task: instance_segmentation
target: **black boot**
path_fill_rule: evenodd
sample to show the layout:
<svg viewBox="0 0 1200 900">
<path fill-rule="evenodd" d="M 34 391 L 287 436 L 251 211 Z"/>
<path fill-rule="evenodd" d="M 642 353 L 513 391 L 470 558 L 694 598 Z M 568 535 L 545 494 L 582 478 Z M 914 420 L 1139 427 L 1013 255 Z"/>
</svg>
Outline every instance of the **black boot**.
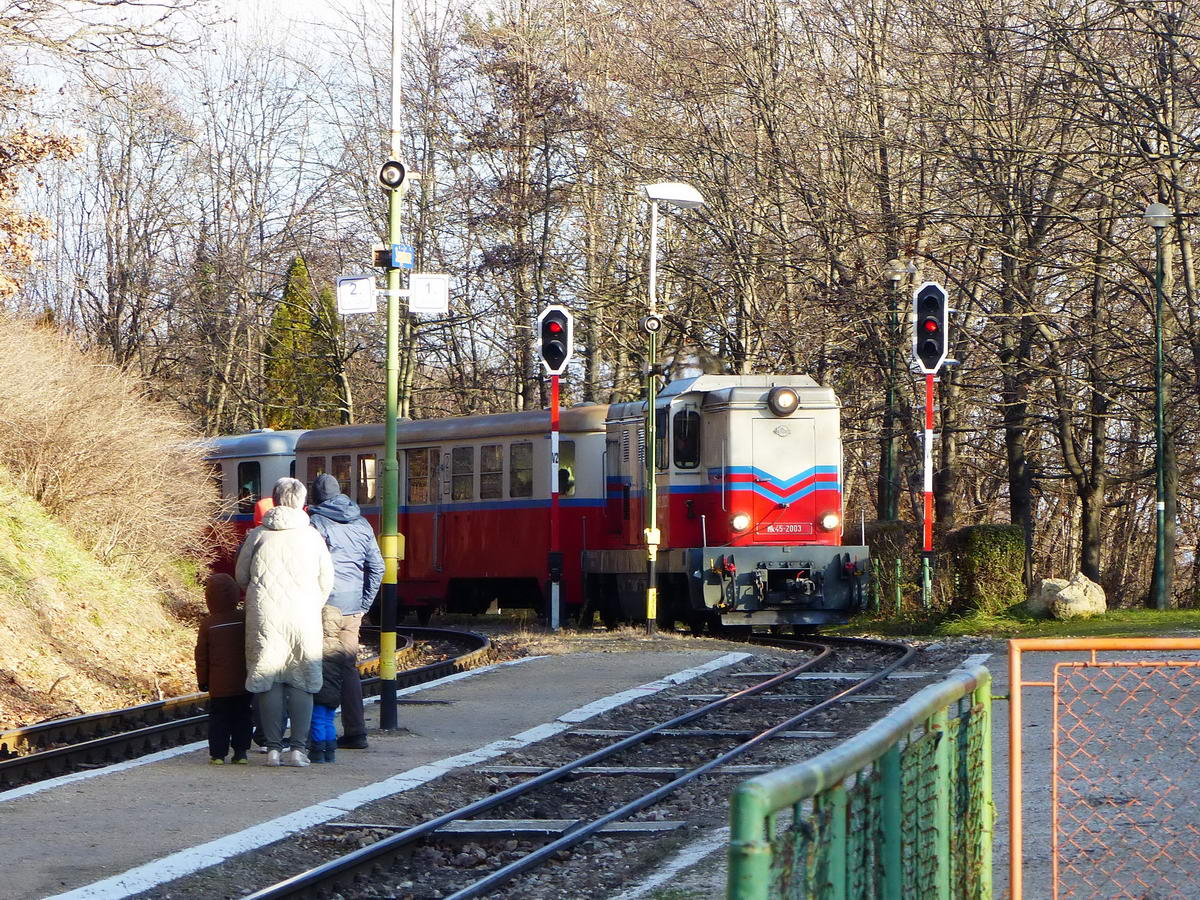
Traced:
<svg viewBox="0 0 1200 900">
<path fill-rule="evenodd" d="M 324 761 L 328 763 L 332 763 L 336 761 L 337 740 L 328 740 L 324 742 Z"/>
</svg>

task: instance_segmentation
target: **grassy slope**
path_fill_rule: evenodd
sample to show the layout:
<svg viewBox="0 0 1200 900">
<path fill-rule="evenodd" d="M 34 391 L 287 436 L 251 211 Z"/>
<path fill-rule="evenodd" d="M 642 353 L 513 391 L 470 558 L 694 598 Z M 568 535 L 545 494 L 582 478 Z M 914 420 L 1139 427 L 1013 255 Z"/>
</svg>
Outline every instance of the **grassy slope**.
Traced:
<svg viewBox="0 0 1200 900">
<path fill-rule="evenodd" d="M 102 564 L 85 552 L 41 506 L 16 488 L 7 474 L 0 469 L 0 728 L 113 707 L 194 691 L 191 654 L 195 634 L 193 624 L 181 622 L 165 610 L 159 590 L 149 580 Z"/>
</svg>

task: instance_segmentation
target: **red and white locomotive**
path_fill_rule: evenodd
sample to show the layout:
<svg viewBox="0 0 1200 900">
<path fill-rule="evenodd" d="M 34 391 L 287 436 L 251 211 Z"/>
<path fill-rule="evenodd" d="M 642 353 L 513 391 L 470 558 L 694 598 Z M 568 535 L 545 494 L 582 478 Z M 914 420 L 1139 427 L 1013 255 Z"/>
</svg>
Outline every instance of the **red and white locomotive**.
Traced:
<svg viewBox="0 0 1200 900">
<path fill-rule="evenodd" d="M 842 458 L 837 397 L 805 376 L 701 376 L 671 382 L 658 396 L 655 413 L 658 518 L 662 536 L 658 562 L 659 618 L 688 621 L 693 627 L 840 624 L 863 605 L 867 547 L 842 545 Z M 549 542 L 549 413 L 531 411 L 398 423 L 400 530 L 406 542 L 398 579 L 401 608 L 414 607 L 423 618 L 435 608 L 478 613 L 495 601 L 502 607 L 541 606 L 548 595 L 546 561 Z M 644 402 L 573 407 L 562 411 L 559 480 L 564 602 L 568 611 L 599 612 L 605 621 L 645 618 L 646 554 L 644 543 L 645 453 Z M 294 440 L 294 474 L 310 485 L 320 473 L 331 473 L 377 525 L 384 439 L 383 425 L 350 425 L 279 436 L 278 444 Z M 256 492 L 270 492 L 265 473 L 256 490 L 246 476 L 276 457 L 233 456 L 239 449 L 253 450 L 269 433 L 214 440 L 212 460 L 221 464 L 226 496 L 239 500 L 237 519 L 247 519 Z"/>
</svg>

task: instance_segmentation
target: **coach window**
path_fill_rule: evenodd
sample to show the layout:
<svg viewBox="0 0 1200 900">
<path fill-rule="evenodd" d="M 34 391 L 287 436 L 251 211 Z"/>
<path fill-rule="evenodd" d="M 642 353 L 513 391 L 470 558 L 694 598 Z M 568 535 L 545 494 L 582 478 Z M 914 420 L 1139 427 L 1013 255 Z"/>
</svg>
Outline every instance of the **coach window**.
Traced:
<svg viewBox="0 0 1200 900">
<path fill-rule="evenodd" d="M 700 415 L 696 410 L 684 409 L 675 414 L 673 420 L 673 450 L 676 468 L 691 469 L 699 467 L 700 457 Z"/>
<path fill-rule="evenodd" d="M 558 480 L 559 495 L 563 497 L 570 497 L 575 495 L 576 482 L 575 475 L 575 442 L 570 440 L 560 441 Z"/>
<path fill-rule="evenodd" d="M 454 447 L 451 453 L 451 500 L 456 501 L 468 501 L 474 499 L 474 465 L 475 447 Z"/>
<path fill-rule="evenodd" d="M 509 497 L 514 498 L 533 497 L 533 461 L 532 444 L 528 442 L 510 444 L 509 477 Z"/>
<path fill-rule="evenodd" d="M 359 455 L 358 460 L 358 470 L 357 503 L 362 504 L 374 504 L 377 499 L 377 459 L 372 455 Z"/>
<path fill-rule="evenodd" d="M 254 507 L 261 494 L 261 477 L 260 462 L 242 462 L 238 464 L 238 512 L 243 513 L 253 513 Z"/>
<path fill-rule="evenodd" d="M 332 473 L 339 485 L 340 491 L 348 496 L 354 495 L 351 484 L 352 460 L 351 455 L 334 455 L 331 459 Z"/>
<path fill-rule="evenodd" d="M 408 473 L 407 484 L 406 502 L 410 504 L 424 504 L 430 502 L 430 450 L 426 448 L 408 449 L 405 453 Z"/>
<path fill-rule="evenodd" d="M 502 472 L 502 447 L 498 444 L 493 445 L 483 445 L 480 449 L 480 500 L 501 499 L 503 495 Z"/>
<path fill-rule="evenodd" d="M 307 459 L 307 490 L 311 494 L 315 480 L 318 476 L 326 472 L 326 458 L 323 456 L 314 456 Z"/>
<path fill-rule="evenodd" d="M 655 421 L 655 462 L 658 470 L 665 470 L 668 465 L 668 435 L 667 430 L 669 409 L 664 407 L 656 410 Z"/>
</svg>

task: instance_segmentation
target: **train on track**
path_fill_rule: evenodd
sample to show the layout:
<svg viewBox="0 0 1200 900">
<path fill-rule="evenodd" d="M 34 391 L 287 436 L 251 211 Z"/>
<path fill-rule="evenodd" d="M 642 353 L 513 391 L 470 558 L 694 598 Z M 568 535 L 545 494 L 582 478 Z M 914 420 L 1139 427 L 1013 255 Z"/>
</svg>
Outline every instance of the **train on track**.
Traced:
<svg viewBox="0 0 1200 900">
<path fill-rule="evenodd" d="M 808 628 L 844 622 L 864 604 L 868 551 L 864 545 L 843 545 L 842 472 L 839 402 L 833 391 L 801 375 L 747 376 L 703 375 L 671 382 L 657 397 L 654 457 L 661 542 L 658 561 L 659 621 L 715 630 L 763 625 Z M 397 576 L 401 610 L 413 609 L 424 622 L 434 609 L 478 614 L 491 607 L 540 607 L 548 596 L 550 417 L 546 410 L 399 422 L 398 443 L 400 528 L 407 548 Z M 568 614 L 600 615 L 606 625 L 645 619 L 647 576 L 643 529 L 646 473 L 645 402 L 570 407 L 562 411 L 559 469 L 563 601 Z M 384 439 L 383 425 L 346 425 L 306 431 L 264 431 L 212 439 L 206 453 L 224 497 L 235 507 L 228 519 L 243 532 L 251 525 L 254 504 L 281 476 L 292 475 L 311 485 L 318 475 L 329 472 L 378 528 Z"/>
</svg>

